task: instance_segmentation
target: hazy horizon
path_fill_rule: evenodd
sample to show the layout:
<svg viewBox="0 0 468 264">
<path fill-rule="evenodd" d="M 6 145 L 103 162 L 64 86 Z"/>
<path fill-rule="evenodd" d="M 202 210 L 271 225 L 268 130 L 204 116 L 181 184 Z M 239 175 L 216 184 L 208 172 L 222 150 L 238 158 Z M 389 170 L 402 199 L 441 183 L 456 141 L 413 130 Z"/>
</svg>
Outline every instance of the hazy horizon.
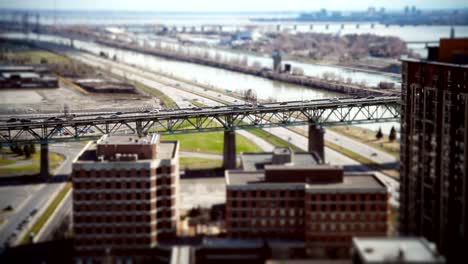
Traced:
<svg viewBox="0 0 468 264">
<path fill-rule="evenodd" d="M 374 7 L 378 9 L 382 7 L 388 10 L 394 11 L 401 10 L 406 6 L 415 6 L 419 9 L 455 9 L 468 8 L 468 1 L 462 0 L 450 0 L 446 1 L 432 0 L 396 0 L 390 1 L 360 0 L 353 1 L 331 0 L 319 4 L 307 1 L 297 0 L 289 0 L 286 4 L 284 1 L 272 0 L 258 0 L 254 1 L 248 0 L 227 1 L 205 0 L 192 1 L 182 0 L 174 0 L 167 2 L 163 2 L 147 0 L 83 0 L 77 1 L 55 0 L 25 0 L 18 2 L 13 2 L 10 0 L 0 0 L 0 9 L 16 9 L 48 11 L 56 10 L 63 11 L 106 11 L 129 12 L 162 12 L 185 13 L 250 13 L 273 12 L 300 12 L 315 11 L 324 8 L 328 10 L 347 11 L 353 11 L 364 10 L 370 7 Z"/>
</svg>

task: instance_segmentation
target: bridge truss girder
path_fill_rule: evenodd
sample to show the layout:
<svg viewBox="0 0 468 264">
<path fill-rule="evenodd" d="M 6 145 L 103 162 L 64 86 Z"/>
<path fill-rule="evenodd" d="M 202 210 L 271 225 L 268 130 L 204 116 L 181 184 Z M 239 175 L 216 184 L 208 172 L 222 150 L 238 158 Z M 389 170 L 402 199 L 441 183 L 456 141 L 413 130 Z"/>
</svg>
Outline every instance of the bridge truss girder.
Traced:
<svg viewBox="0 0 468 264">
<path fill-rule="evenodd" d="M 312 123 L 323 126 L 346 125 L 398 121 L 400 117 L 400 105 L 396 102 L 387 102 L 383 103 L 340 105 L 321 107 L 302 107 L 271 109 L 253 108 L 227 112 L 199 112 L 179 113 L 171 115 L 154 115 L 150 114 L 109 118 L 83 119 L 67 120 L 59 122 L 38 122 L 22 124 L 0 124 L 0 144 L 4 146 L 19 144 L 59 142 L 97 138 L 104 134 L 116 134 L 135 133 L 142 135 L 153 132 L 164 134 L 204 132 L 211 131 L 227 131 L 231 130 L 283 126 L 307 125 Z M 88 132 L 93 129 L 93 133 Z"/>
</svg>

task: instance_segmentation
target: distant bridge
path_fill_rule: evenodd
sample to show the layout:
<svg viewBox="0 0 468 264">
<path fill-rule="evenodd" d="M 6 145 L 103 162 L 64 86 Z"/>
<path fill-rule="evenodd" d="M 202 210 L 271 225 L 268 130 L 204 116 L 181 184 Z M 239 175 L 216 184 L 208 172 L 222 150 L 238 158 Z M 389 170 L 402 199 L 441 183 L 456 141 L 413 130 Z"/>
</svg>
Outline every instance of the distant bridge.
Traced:
<svg viewBox="0 0 468 264">
<path fill-rule="evenodd" d="M 41 144 L 41 155 L 47 158 L 48 143 L 73 141 L 87 139 L 95 139 L 105 134 L 114 134 L 135 133 L 141 135 L 154 132 L 163 134 L 180 133 L 189 133 L 211 131 L 224 131 L 225 149 L 224 148 L 225 167 L 230 168 L 235 166 L 235 129 L 241 129 L 286 126 L 309 125 L 309 151 L 316 151 L 323 159 L 323 132 L 321 126 L 360 124 L 396 121 L 400 120 L 400 96 L 383 96 L 381 97 L 325 99 L 306 101 L 297 101 L 265 104 L 256 106 L 252 105 L 238 105 L 207 107 L 197 107 L 186 109 L 148 111 L 84 113 L 64 116 L 60 114 L 37 115 L 15 119 L 14 117 L 0 122 L 0 145 L 6 146 L 36 143 Z"/>
</svg>

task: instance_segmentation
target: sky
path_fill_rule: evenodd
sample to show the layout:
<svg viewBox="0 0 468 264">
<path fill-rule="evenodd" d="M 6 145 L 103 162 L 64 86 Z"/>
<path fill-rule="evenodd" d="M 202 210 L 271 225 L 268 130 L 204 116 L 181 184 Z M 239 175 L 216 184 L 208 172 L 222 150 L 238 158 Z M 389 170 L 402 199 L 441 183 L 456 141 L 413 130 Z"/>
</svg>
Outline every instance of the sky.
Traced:
<svg viewBox="0 0 468 264">
<path fill-rule="evenodd" d="M 450 8 L 468 8 L 468 0 L 328 0 L 324 1 L 314 0 L 0 0 L 0 8 L 17 9 L 54 9 L 54 7 L 61 10 L 118 10 L 141 11 L 173 11 L 214 12 L 281 11 L 309 11 L 318 10 L 324 8 L 331 10 L 362 10 L 372 6 L 379 8 L 383 7 L 389 10 L 402 9 L 407 5 L 414 5 L 418 8 L 425 9 Z"/>
</svg>

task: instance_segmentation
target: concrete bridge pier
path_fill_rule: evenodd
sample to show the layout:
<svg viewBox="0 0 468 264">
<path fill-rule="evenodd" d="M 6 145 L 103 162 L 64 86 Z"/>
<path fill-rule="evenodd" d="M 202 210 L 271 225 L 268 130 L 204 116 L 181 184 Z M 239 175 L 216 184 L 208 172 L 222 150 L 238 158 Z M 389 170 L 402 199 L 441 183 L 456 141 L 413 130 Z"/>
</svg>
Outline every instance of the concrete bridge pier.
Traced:
<svg viewBox="0 0 468 264">
<path fill-rule="evenodd" d="M 40 148 L 40 176 L 44 177 L 48 177 L 49 175 L 49 160 L 48 156 L 49 152 L 48 143 L 41 143 Z"/>
<path fill-rule="evenodd" d="M 223 165 L 224 169 L 235 169 L 236 167 L 236 148 L 235 131 L 233 130 L 227 130 L 229 131 L 224 131 L 224 139 L 223 160 Z"/>
<path fill-rule="evenodd" d="M 309 123 L 308 130 L 308 151 L 317 153 L 320 158 L 321 158 L 323 162 L 325 161 L 324 150 L 324 129 L 320 126 L 316 124 L 312 123 Z"/>
</svg>

